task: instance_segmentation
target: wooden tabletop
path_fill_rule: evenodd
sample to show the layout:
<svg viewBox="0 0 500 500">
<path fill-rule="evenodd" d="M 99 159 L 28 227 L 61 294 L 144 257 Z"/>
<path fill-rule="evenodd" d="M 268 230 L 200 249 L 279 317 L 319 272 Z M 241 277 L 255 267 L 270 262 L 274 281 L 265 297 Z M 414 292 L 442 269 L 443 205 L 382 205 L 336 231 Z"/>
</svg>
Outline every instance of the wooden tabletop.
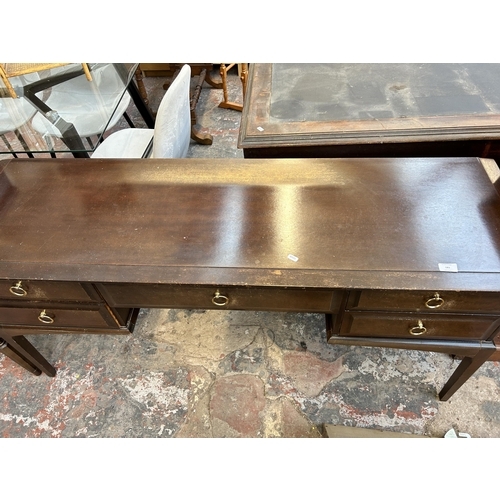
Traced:
<svg viewBox="0 0 500 500">
<path fill-rule="evenodd" d="M 500 197 L 478 158 L 427 159 L 321 159 L 299 160 L 187 159 L 176 160 L 16 159 L 0 162 L 0 278 L 173 283 L 320 287 L 500 290 Z M 458 272 L 441 267 L 452 264 Z"/>
</svg>

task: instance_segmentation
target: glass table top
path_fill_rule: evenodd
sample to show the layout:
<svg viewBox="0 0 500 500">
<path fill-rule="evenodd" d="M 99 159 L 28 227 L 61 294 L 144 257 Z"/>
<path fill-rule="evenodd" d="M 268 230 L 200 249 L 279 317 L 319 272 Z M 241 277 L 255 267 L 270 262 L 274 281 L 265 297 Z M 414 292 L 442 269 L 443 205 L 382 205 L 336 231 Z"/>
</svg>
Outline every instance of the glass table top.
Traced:
<svg viewBox="0 0 500 500">
<path fill-rule="evenodd" d="M 10 77 L 7 83 L 0 78 L 0 161 L 18 154 L 22 156 L 37 153 L 73 153 L 77 155 L 88 156 L 95 148 L 104 132 L 114 126 L 126 110 L 130 101 L 127 89 L 138 67 L 138 63 L 88 63 L 90 81 L 82 63 L 66 63 L 45 70 L 27 63 L 25 67 L 32 66 L 33 72 L 28 69 L 20 75 Z M 15 92 L 16 98 L 12 98 L 8 83 Z"/>
</svg>

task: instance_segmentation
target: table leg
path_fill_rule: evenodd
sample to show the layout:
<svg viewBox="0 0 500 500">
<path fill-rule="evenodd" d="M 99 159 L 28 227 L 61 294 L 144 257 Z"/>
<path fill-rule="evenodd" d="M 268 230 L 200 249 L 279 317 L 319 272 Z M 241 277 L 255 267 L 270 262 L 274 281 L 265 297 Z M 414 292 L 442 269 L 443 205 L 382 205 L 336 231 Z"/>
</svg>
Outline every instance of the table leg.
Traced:
<svg viewBox="0 0 500 500">
<path fill-rule="evenodd" d="M 31 366 L 40 370 L 48 376 L 53 377 L 56 375 L 56 370 L 38 351 L 25 337 L 19 335 L 11 336 L 6 332 L 2 331 L 1 336 L 7 343 L 11 350 L 26 361 Z M 20 365 L 27 369 L 26 366 Z"/>
<path fill-rule="evenodd" d="M 41 370 L 30 363 L 14 349 L 9 345 L 9 343 L 2 339 L 0 339 L 0 353 L 4 354 L 7 357 L 11 359 L 25 369 L 30 372 L 37 376 L 41 374 Z"/>
<path fill-rule="evenodd" d="M 497 351 L 493 344 L 492 346 L 483 348 L 474 356 L 471 357 L 465 356 L 455 371 L 445 385 L 439 394 L 439 399 L 442 401 L 447 401 L 491 356 Z"/>
</svg>

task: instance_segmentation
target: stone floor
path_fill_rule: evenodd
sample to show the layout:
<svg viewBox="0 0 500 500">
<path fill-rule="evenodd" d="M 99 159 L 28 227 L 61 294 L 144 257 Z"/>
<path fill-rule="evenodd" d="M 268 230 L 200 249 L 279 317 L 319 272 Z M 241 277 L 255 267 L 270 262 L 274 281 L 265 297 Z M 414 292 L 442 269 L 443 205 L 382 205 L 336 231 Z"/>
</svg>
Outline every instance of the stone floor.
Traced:
<svg viewBox="0 0 500 500">
<path fill-rule="evenodd" d="M 321 315 L 235 311 L 157 310 L 141 310 L 134 334 L 125 336 L 75 335 L 33 336 L 28 338 L 58 370 L 56 377 L 34 377 L 0 354 L 0 437 L 298 437 L 319 438 L 322 424 L 380 429 L 442 438 L 451 428 L 476 438 L 500 437 L 500 363 L 488 362 L 447 402 L 439 402 L 437 393 L 459 362 L 443 354 L 385 349 L 331 346 L 326 343 L 324 319 Z M 189 157 L 243 157 L 236 145 L 241 112 L 218 108 L 223 92 L 204 85 L 197 110 L 200 124 L 213 135 L 213 144 L 208 147 L 191 142 Z M 164 77 L 149 77 L 144 79 L 152 110 L 156 110 L 163 94 Z M 241 87 L 237 74 L 230 74 L 230 100 L 242 102 Z M 130 113 L 135 122 L 141 123 L 136 111 L 131 105 Z"/>
</svg>

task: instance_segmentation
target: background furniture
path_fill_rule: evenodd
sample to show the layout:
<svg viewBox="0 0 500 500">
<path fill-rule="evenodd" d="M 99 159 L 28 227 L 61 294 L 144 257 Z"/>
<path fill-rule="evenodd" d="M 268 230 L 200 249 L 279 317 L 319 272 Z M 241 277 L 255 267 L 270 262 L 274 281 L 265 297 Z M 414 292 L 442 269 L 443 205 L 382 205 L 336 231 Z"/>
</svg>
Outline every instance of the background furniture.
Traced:
<svg viewBox="0 0 500 500">
<path fill-rule="evenodd" d="M 16 98 L 18 97 L 11 81 L 12 78 L 35 73 L 65 66 L 70 63 L 2 63 L 0 66 L 0 76 L 9 93 L 11 98 Z M 82 63 L 82 68 L 88 81 L 93 80 L 87 63 Z"/>
<path fill-rule="evenodd" d="M 44 104 L 53 110 L 57 110 L 58 118 L 72 125 L 80 138 L 100 137 L 106 129 L 113 127 L 121 117 L 125 115 L 131 99 L 121 78 L 113 64 L 106 64 L 93 68 L 92 72 L 93 78 L 90 83 L 84 75 L 65 81 L 51 88 L 51 92 Z M 50 137 L 57 137 L 61 138 L 63 134 L 52 120 L 48 119 L 47 114 L 38 113 L 33 120 L 33 128 L 51 144 Z M 133 125 L 128 118 L 129 125 Z"/>
<path fill-rule="evenodd" d="M 238 111 L 242 111 L 243 105 L 228 100 L 227 81 L 227 72 L 237 63 L 232 63 L 226 66 L 223 62 L 220 66 L 220 72 L 222 81 L 223 93 L 223 100 L 218 106 L 222 108 L 233 109 Z M 240 78 L 242 83 L 243 97 L 243 102 L 245 97 L 246 91 L 246 87 L 248 72 L 248 67 L 247 63 L 240 63 L 238 66 L 238 70 L 241 68 Z"/>
<path fill-rule="evenodd" d="M 27 341 L 23 335 L 43 333 L 125 333 L 132 330 L 138 308 L 237 309 L 325 313 L 328 342 L 442 352 L 463 356 L 463 360 L 439 395 L 445 401 L 497 350 L 495 340 L 500 334 L 500 173 L 495 163 L 468 158 L 428 159 L 274 160 L 202 159 L 152 160 L 114 160 L 88 159 L 10 160 L 0 163 L 0 335 L 18 355 L 46 374 L 55 374 L 49 363 Z"/>
<path fill-rule="evenodd" d="M 189 147 L 191 126 L 190 117 L 190 97 L 189 92 L 191 71 L 189 65 L 184 65 L 178 75 L 165 93 L 158 109 L 154 130 L 137 128 L 120 130 L 112 134 L 103 141 L 92 154 L 92 158 L 143 158 L 151 156 L 155 158 L 180 158 L 186 156 Z"/>
<path fill-rule="evenodd" d="M 146 124 L 150 128 L 154 127 L 154 119 L 141 97 L 133 78 L 138 63 L 126 63 L 106 64 L 90 63 L 88 67 L 100 77 L 88 82 L 81 64 L 72 64 L 56 64 L 57 68 L 31 73 L 16 88 L 17 94 L 22 95 L 43 117 L 37 118 L 37 131 L 30 122 L 25 124 L 23 134 L 27 146 L 23 146 L 14 140 L 9 142 L 10 147 L 0 144 L 0 154 L 22 153 L 27 152 L 31 154 L 42 152 L 52 154 L 70 152 L 75 156 L 88 158 L 96 145 L 84 143 L 73 123 L 62 118 L 61 113 L 72 119 L 87 112 L 87 119 L 78 124 L 83 134 L 100 130 L 102 123 L 106 123 L 105 131 L 115 122 L 110 118 L 123 115 L 124 110 L 123 105 L 128 104 L 130 97 L 134 102 Z M 68 100 L 68 94 L 63 95 L 64 89 L 69 90 L 71 80 L 77 80 L 77 87 L 72 88 L 73 93 L 80 92 L 80 101 Z M 4 83 L 0 80 L 0 98 L 12 99 Z M 112 80 L 114 87 L 113 95 L 119 94 L 124 100 L 111 98 L 109 88 L 110 78 L 107 77 L 113 72 Z M 89 109 L 85 110 L 84 102 L 95 104 L 88 115 Z M 51 104 L 59 108 L 52 108 L 46 103 L 52 94 Z M 36 64 L 27 64 L 32 71 L 38 68 Z M 110 103 L 114 104 L 116 108 L 110 109 Z M 27 78 L 35 75 L 34 81 Z M 17 104 L 20 98 L 12 100 Z M 64 110 L 59 106 L 69 106 Z M 104 71 L 108 76 L 102 78 Z M 96 139 L 101 141 L 102 134 Z M 87 121 L 91 125 L 86 129 Z M 88 119 L 91 114 L 92 124 Z M 101 85 L 103 92 L 101 96 Z"/>
<path fill-rule="evenodd" d="M 190 98 L 191 126 L 191 138 L 199 144 L 207 145 L 211 145 L 213 141 L 212 135 L 206 130 L 199 125 L 196 114 L 196 108 L 204 81 L 214 88 L 222 88 L 222 82 L 214 81 L 211 77 L 211 72 L 213 68 L 213 64 L 201 63 L 187 63 L 191 68 L 191 75 L 198 77 L 196 84 Z M 167 63 L 162 66 L 162 75 L 168 76 L 174 79 L 177 74 L 185 63 Z M 162 87 L 167 90 L 170 83 L 168 82 Z"/>
<path fill-rule="evenodd" d="M 500 64 L 336 64 L 254 64 L 250 66 L 248 88 L 243 111 L 238 146 L 243 149 L 244 157 L 375 157 L 474 156 L 500 159 Z"/>
<path fill-rule="evenodd" d="M 22 128 L 29 122 L 36 112 L 36 110 L 25 98 L 13 98 L 5 97 L 0 99 L 0 135 L 4 144 L 13 156 L 17 158 L 17 154 L 7 139 L 6 134 L 12 132 L 30 157 L 33 157 L 25 140 L 22 134 Z M 11 78 L 10 82 L 17 87 L 20 83 L 18 78 Z M 35 81 L 37 78 L 30 74 L 27 78 L 31 81 Z"/>
</svg>

